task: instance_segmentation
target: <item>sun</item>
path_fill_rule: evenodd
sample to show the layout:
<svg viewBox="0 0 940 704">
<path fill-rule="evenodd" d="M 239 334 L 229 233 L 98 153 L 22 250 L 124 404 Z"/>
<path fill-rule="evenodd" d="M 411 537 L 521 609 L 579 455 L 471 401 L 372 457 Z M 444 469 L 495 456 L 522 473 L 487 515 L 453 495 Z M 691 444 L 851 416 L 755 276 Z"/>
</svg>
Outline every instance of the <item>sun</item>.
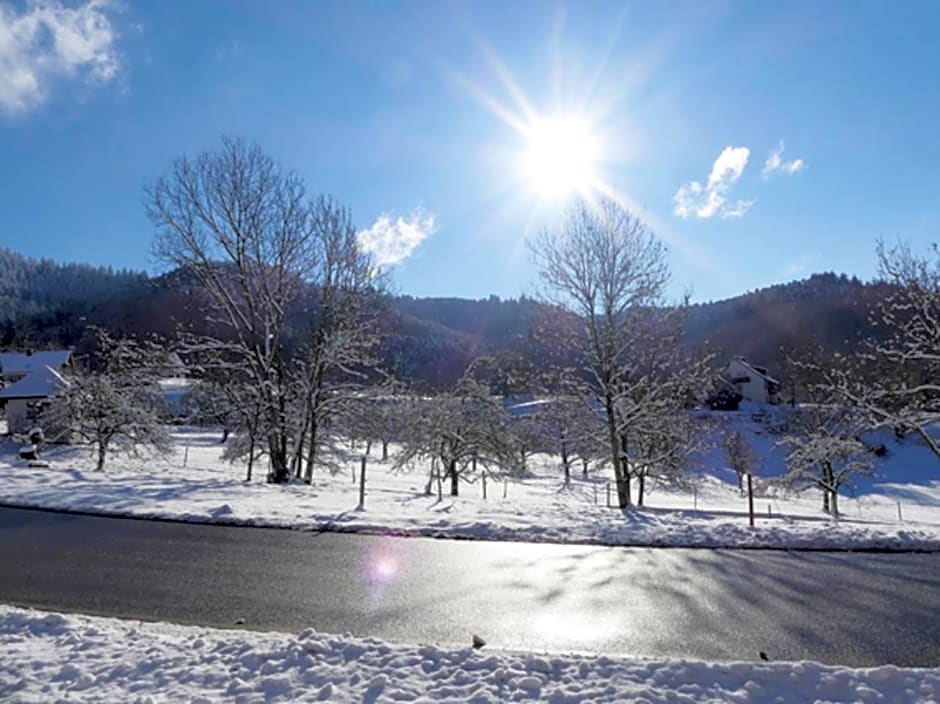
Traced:
<svg viewBox="0 0 940 704">
<path fill-rule="evenodd" d="M 527 144 L 522 156 L 522 176 L 525 183 L 538 195 L 545 198 L 560 198 L 575 194 L 585 194 L 591 191 L 598 180 L 598 165 L 600 157 L 598 139 L 586 121 L 573 116 L 562 115 L 535 119 L 523 132 Z"/>
</svg>

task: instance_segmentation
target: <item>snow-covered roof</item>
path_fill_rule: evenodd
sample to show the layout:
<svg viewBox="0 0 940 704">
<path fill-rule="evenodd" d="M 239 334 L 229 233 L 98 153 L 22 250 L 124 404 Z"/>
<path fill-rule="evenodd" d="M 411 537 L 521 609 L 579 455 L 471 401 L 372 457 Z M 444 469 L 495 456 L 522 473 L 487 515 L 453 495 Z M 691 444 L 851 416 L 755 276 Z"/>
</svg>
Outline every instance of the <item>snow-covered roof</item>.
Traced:
<svg viewBox="0 0 940 704">
<path fill-rule="evenodd" d="M 780 382 L 766 373 L 757 368 L 752 364 L 748 362 L 742 357 L 737 357 L 732 361 L 738 363 L 759 377 L 773 384 L 779 384 Z M 728 367 L 731 363 L 730 361 Z"/>
<path fill-rule="evenodd" d="M 49 366 L 44 366 L 39 369 L 28 374 L 16 382 L 0 390 L 0 400 L 47 398 L 55 395 L 69 386 L 68 382 L 57 372 Z"/>
<path fill-rule="evenodd" d="M 66 350 L 50 350 L 46 351 L 37 351 L 29 354 L 12 352 L 0 353 L 0 371 L 5 375 L 21 375 L 40 370 L 44 367 L 49 367 L 56 370 L 66 365 L 69 361 L 72 352 Z"/>
</svg>

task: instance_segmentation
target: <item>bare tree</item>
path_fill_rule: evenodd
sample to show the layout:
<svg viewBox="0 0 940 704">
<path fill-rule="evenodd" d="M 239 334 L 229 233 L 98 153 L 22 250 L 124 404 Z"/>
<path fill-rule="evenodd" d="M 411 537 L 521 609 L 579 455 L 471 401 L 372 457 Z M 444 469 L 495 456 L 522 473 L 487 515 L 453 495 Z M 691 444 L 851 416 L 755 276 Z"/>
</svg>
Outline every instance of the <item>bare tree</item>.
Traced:
<svg viewBox="0 0 940 704">
<path fill-rule="evenodd" d="M 660 406 L 658 411 L 647 415 L 642 424 L 633 429 L 632 453 L 627 460 L 630 473 L 637 481 L 637 505 L 642 507 L 650 484 L 688 491 L 692 483 L 688 475 L 688 457 L 702 447 L 701 433 L 695 426 L 688 411 L 669 404 Z"/>
<path fill-rule="evenodd" d="M 744 477 L 755 472 L 758 464 L 758 458 L 751 443 L 740 430 L 735 429 L 724 436 L 723 447 L 728 463 L 737 475 L 738 490 L 743 492 L 744 488 L 743 481 Z"/>
<path fill-rule="evenodd" d="M 585 477 L 587 464 L 595 459 L 599 436 L 603 435 L 603 428 L 599 416 L 587 397 L 570 394 L 557 395 L 549 398 L 537 415 L 542 443 L 547 450 L 560 458 L 564 481 L 570 484 L 572 467 L 576 459 L 581 458 Z"/>
<path fill-rule="evenodd" d="M 661 431 L 686 404 L 691 390 L 700 385 L 706 374 L 706 360 L 693 360 L 681 354 L 679 344 L 686 305 L 666 306 L 665 293 L 669 278 L 665 246 L 635 216 L 614 201 L 603 200 L 594 205 L 581 201 L 572 207 L 560 232 L 544 232 L 530 245 L 548 302 L 581 321 L 581 328 L 569 341 L 578 348 L 589 378 L 588 388 L 603 409 L 610 460 L 614 470 L 620 508 L 631 506 L 631 479 L 644 476 L 645 468 L 667 462 L 665 457 L 648 457 L 654 445 L 681 453 L 682 443 L 666 443 Z M 660 434 L 659 442 L 636 443 L 638 437 L 651 432 Z"/>
<path fill-rule="evenodd" d="M 423 458 L 439 463 L 450 482 L 451 496 L 459 496 L 459 481 L 474 471 L 486 469 L 498 473 L 514 473 L 520 465 L 518 447 L 508 427 L 508 419 L 499 399 L 491 395 L 488 388 L 466 374 L 452 391 L 430 398 L 417 400 L 412 418 L 412 426 L 406 437 L 403 449 L 396 461 L 396 467 L 401 467 Z"/>
<path fill-rule="evenodd" d="M 780 480 L 784 485 L 799 490 L 812 486 L 817 487 L 822 492 L 823 500 L 822 509 L 834 517 L 838 517 L 838 495 L 840 488 L 850 483 L 855 476 L 871 475 L 873 465 L 872 452 L 860 438 L 861 423 L 858 411 L 831 404 L 813 404 L 800 408 L 799 414 L 791 425 L 791 432 L 781 441 L 791 449 L 786 457 L 787 471 Z"/>
<path fill-rule="evenodd" d="M 96 456 L 96 470 L 103 470 L 109 452 L 116 447 L 133 455 L 145 451 L 166 454 L 172 449 L 164 421 L 165 404 L 159 387 L 160 369 L 165 357 L 164 347 L 156 341 L 147 339 L 140 341 L 129 338 L 115 338 L 101 328 L 90 328 L 91 349 L 85 360 L 85 370 L 77 370 L 69 386 L 52 401 L 43 418 L 43 425 L 64 430 L 72 440 L 92 446 Z"/>
<path fill-rule="evenodd" d="M 226 354 L 225 345 L 218 341 L 197 341 L 190 339 L 187 346 L 189 354 L 190 370 L 200 375 L 195 384 L 190 398 L 191 418 L 200 423 L 218 423 L 223 429 L 221 443 L 227 443 L 222 456 L 229 461 L 246 460 L 246 481 L 252 481 L 254 464 L 264 453 L 263 433 L 264 410 L 263 405 L 264 399 L 260 388 L 255 385 L 251 373 L 241 362 L 239 354 Z M 234 431 L 234 438 L 229 442 L 230 436 Z"/>
<path fill-rule="evenodd" d="M 220 369 L 236 368 L 258 392 L 259 425 L 270 462 L 270 481 L 281 482 L 288 479 L 292 465 L 297 472 L 304 449 L 304 436 L 308 437 L 308 479 L 317 445 L 316 434 L 327 401 L 320 397 L 327 374 L 362 373 L 356 366 L 369 366 L 361 353 L 370 346 L 363 316 L 351 314 L 367 309 L 359 298 L 376 276 L 370 259 L 358 250 L 348 211 L 324 197 L 309 198 L 301 177 L 281 167 L 258 147 L 224 138 L 221 150 L 177 160 L 169 174 L 147 188 L 147 213 L 158 230 L 153 251 L 160 262 L 179 271 L 208 295 L 212 323 L 225 329 L 228 339 L 218 341 L 216 364 Z M 292 316 L 308 319 L 308 339 L 299 341 L 291 338 Z M 204 353 L 212 348 L 210 339 L 203 347 Z"/>
<path fill-rule="evenodd" d="M 685 302 L 679 306 L 637 309 L 628 313 L 626 319 L 632 331 L 632 340 L 628 352 L 623 355 L 614 404 L 627 504 L 631 502 L 631 482 L 635 479 L 638 484 L 637 504 L 643 505 L 647 477 L 658 478 L 660 482 L 675 485 L 683 484 L 680 476 L 686 465 L 687 459 L 700 445 L 701 436 L 693 432 L 689 412 L 696 402 L 696 396 L 710 374 L 711 357 L 695 358 L 685 352 L 680 343 L 684 330 Z"/>
<path fill-rule="evenodd" d="M 390 381 L 384 384 L 366 387 L 354 398 L 345 403 L 339 423 L 343 433 L 349 439 L 364 442 L 366 446 L 365 454 L 371 454 L 373 443 L 379 443 L 381 447 L 381 460 L 387 462 L 389 445 L 393 440 L 400 439 L 405 428 L 407 415 L 411 407 L 411 401 L 399 384 Z"/>
<path fill-rule="evenodd" d="M 378 316 L 382 306 L 381 287 L 383 280 L 369 255 L 361 250 L 348 211 L 320 198 L 312 207 L 320 265 L 317 270 L 313 297 L 304 310 L 309 326 L 308 342 L 302 347 L 300 385 L 303 391 L 302 404 L 303 432 L 298 434 L 296 469 L 299 473 L 304 437 L 307 441 L 307 456 L 304 477 L 307 482 L 311 481 L 323 426 L 342 413 L 342 407 L 360 397 L 378 362 L 375 352 L 379 339 Z"/>
<path fill-rule="evenodd" d="M 888 248 L 880 241 L 878 248 L 879 267 L 885 293 L 871 312 L 870 320 L 882 333 L 879 339 L 868 339 L 859 352 L 851 356 L 839 354 L 824 359 L 819 353 L 814 358 L 798 363 L 812 379 L 811 392 L 825 395 L 861 414 L 866 429 L 890 428 L 900 435 L 912 432 L 917 434 L 936 456 L 940 457 L 940 442 L 930 428 L 940 420 L 940 318 L 940 252 L 935 248 L 931 257 L 917 255 L 904 243 Z"/>
</svg>

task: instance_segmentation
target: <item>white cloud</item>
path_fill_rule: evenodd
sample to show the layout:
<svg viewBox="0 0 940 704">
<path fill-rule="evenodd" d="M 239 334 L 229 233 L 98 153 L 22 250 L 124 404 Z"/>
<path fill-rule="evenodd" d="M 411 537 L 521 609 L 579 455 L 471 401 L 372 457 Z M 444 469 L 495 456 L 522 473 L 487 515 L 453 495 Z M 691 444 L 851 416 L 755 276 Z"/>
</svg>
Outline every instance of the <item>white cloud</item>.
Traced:
<svg viewBox="0 0 940 704">
<path fill-rule="evenodd" d="M 705 219 L 718 215 L 723 218 L 743 217 L 754 202 L 741 199 L 729 204 L 727 197 L 729 191 L 733 184 L 739 180 L 749 160 L 750 150 L 746 147 L 736 147 L 728 146 L 723 149 L 714 162 L 705 187 L 698 181 L 692 181 L 680 186 L 673 198 L 675 215 L 684 219 L 693 216 Z"/>
<path fill-rule="evenodd" d="M 109 0 L 91 0 L 73 7 L 66 7 L 57 0 L 30 0 L 21 11 L 0 2 L 0 110 L 9 113 L 25 112 L 41 104 L 48 96 L 53 82 L 64 77 L 92 82 L 107 82 L 116 77 L 119 67 L 118 56 L 114 46 L 117 35 L 107 15 L 110 4 Z"/>
<path fill-rule="evenodd" d="M 806 165 L 804 159 L 798 158 L 788 161 L 783 161 L 784 143 L 781 139 L 777 148 L 772 151 L 766 160 L 762 172 L 765 177 L 770 175 L 774 171 L 782 171 L 791 175 L 795 174 L 804 169 Z"/>
<path fill-rule="evenodd" d="M 781 271 L 781 275 L 787 277 L 795 277 L 804 274 L 812 267 L 819 263 L 822 259 L 822 255 L 817 252 L 803 254 L 797 259 L 788 263 Z"/>
<path fill-rule="evenodd" d="M 413 211 L 407 218 L 399 217 L 392 221 L 391 213 L 382 214 L 370 228 L 361 231 L 356 235 L 361 248 L 374 256 L 377 265 L 381 267 L 389 267 L 400 263 L 409 257 L 422 242 L 436 231 L 436 220 L 434 215 L 426 212 L 419 208 Z"/>
</svg>

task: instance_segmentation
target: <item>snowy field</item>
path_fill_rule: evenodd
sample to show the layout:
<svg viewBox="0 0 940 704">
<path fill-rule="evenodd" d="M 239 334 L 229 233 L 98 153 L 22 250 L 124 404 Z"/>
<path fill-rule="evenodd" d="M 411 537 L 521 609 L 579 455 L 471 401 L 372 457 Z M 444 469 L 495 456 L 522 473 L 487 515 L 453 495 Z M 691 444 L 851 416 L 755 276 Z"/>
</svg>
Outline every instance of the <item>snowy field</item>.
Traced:
<svg viewBox="0 0 940 704">
<path fill-rule="evenodd" d="M 856 669 L 811 663 L 711 663 L 691 660 L 651 661 L 576 655 L 560 656 L 388 644 L 379 640 L 320 634 L 308 629 L 298 635 L 230 631 L 51 613 L 0 606 L 0 700 L 23 702 L 76 701 L 147 702 L 334 702 L 457 702 L 473 704 L 520 701 L 566 704 L 617 702 L 937 702 L 940 698 L 940 669 L 909 669 L 892 666 Z"/>
<path fill-rule="evenodd" d="M 375 448 L 368 464 L 366 510 L 358 511 L 358 484 L 353 482 L 359 456 L 351 452 L 345 470 L 335 475 L 320 470 L 312 484 L 267 485 L 261 476 L 251 483 L 243 481 L 244 468 L 221 460 L 220 433 L 183 427 L 175 431 L 176 454 L 159 460 L 112 456 L 104 472 L 95 472 L 92 456 L 85 448 L 55 447 L 45 455 L 49 468 L 31 468 L 16 457 L 16 444 L 7 442 L 0 457 L 0 501 L 16 505 L 192 521 L 428 536 L 631 545 L 824 548 L 843 549 L 940 549 L 940 462 L 912 438 L 900 443 L 890 438 L 888 456 L 879 462 L 876 476 L 855 487 L 855 498 L 841 498 L 842 519 L 836 522 L 821 512 L 817 492 L 788 497 L 764 489 L 756 500 L 757 526 L 748 527 L 746 501 L 737 490 L 733 473 L 727 469 L 720 451 L 715 450 L 697 459 L 701 471 L 695 490 L 669 491 L 654 488 L 647 496 L 647 508 L 623 512 L 606 507 L 609 477 L 602 473 L 583 480 L 576 471 L 569 486 L 563 483 L 557 457 L 535 456 L 526 479 L 505 481 L 489 480 L 487 500 L 482 499 L 482 482 L 462 483 L 460 498 L 424 494 L 427 466 L 414 467 L 410 472 L 392 472 L 391 462 L 379 462 Z M 768 475 L 779 471 L 783 463 L 770 438 L 744 414 L 723 414 L 749 431 Z"/>
</svg>

